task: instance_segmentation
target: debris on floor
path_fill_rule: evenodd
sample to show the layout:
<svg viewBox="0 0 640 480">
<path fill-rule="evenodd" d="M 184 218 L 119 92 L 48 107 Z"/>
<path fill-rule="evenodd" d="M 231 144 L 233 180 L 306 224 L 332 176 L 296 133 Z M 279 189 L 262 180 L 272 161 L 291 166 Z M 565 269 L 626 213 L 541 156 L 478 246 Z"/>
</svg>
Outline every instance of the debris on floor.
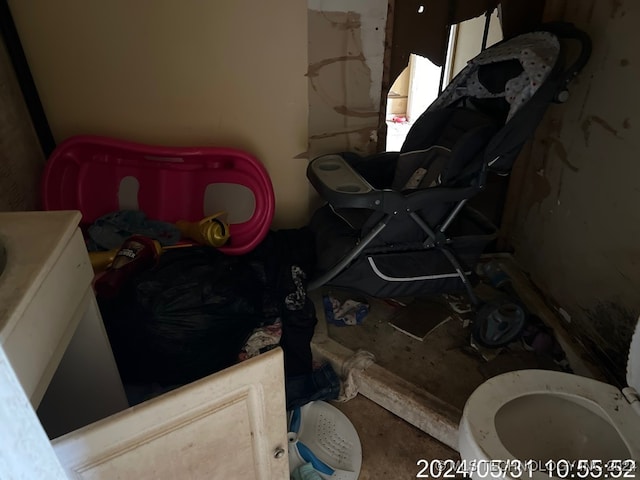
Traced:
<svg viewBox="0 0 640 480">
<path fill-rule="evenodd" d="M 321 400 L 333 400 L 339 398 L 341 391 L 341 380 L 333 368 L 330 363 L 323 363 L 317 368 L 308 373 L 292 376 L 286 376 L 285 381 L 286 403 L 286 407 L 288 411 L 301 407 L 311 402 Z"/>
<path fill-rule="evenodd" d="M 323 305 L 327 321 L 332 324 L 339 326 L 347 326 L 360 325 L 363 321 L 369 311 L 369 305 L 365 302 L 352 299 L 342 300 L 331 295 L 323 295 Z"/>
<path fill-rule="evenodd" d="M 570 371 L 562 340 L 546 321 L 527 297 L 527 303 L 523 303 L 527 317 L 523 330 L 504 345 L 483 346 L 473 339 L 471 332 L 477 313 L 464 293 L 424 297 L 405 297 L 378 299 L 367 296 L 363 299 L 370 304 L 368 319 L 355 330 L 337 327 L 329 322 L 325 323 L 329 338 L 354 351 L 366 351 L 374 355 L 377 365 L 448 402 L 458 408 L 463 408 L 466 399 L 475 388 L 492 376 L 517 369 L 533 368 L 566 371 Z M 511 279 L 512 272 L 491 270 L 493 282 L 483 277 L 473 290 L 485 305 L 500 299 L 511 299 L 511 295 L 501 289 L 509 290 L 512 282 L 516 294 L 524 295 L 526 285 L 518 278 Z M 356 298 L 354 292 L 343 291 L 345 298 Z M 319 298 L 332 290 L 317 293 Z M 501 259 L 498 265 L 502 266 L 506 259 Z"/>
<path fill-rule="evenodd" d="M 270 231 L 254 251 L 245 255 L 226 255 L 218 249 L 201 246 L 171 250 L 160 256 L 155 266 L 128 277 L 114 299 L 98 294 L 99 306 L 123 382 L 141 393 L 135 395 L 136 400 L 166 389 L 175 388 L 231 366 L 243 359 L 250 358 L 279 345 L 284 350 L 285 377 L 313 376 L 313 367 L 310 343 L 317 322 L 315 305 L 307 298 L 305 285 L 310 243 L 304 230 Z M 303 392 L 308 401 L 319 398 L 334 398 L 340 393 L 340 380 L 334 372 L 329 393 L 318 392 L 312 379 L 311 386 Z"/>
<path fill-rule="evenodd" d="M 377 480 L 412 479 L 418 476 L 416 460 L 423 458 L 460 461 L 460 455 L 431 436 L 415 427 L 362 395 L 359 395 L 351 401 L 334 405 L 346 415 L 352 423 L 357 431 L 361 441 L 363 455 L 362 466 L 358 480 Z"/>
<path fill-rule="evenodd" d="M 528 313 L 519 301 L 508 298 L 501 298 L 496 300 L 485 302 L 478 306 L 477 310 L 474 315 L 473 322 L 471 326 L 471 335 L 475 342 L 487 348 L 500 348 L 520 339 L 528 317 Z"/>
<path fill-rule="evenodd" d="M 339 402 L 345 402 L 355 397 L 358 392 L 358 385 L 353 375 L 357 372 L 363 371 L 368 367 L 375 362 L 375 358 L 374 354 L 365 350 L 358 350 L 342 364 L 341 373 L 341 387 L 340 394 L 335 400 Z"/>
<path fill-rule="evenodd" d="M 468 352 L 478 354 L 484 361 L 489 362 L 495 359 L 499 354 L 503 352 L 504 347 L 492 348 L 485 347 L 481 345 L 474 340 L 473 336 L 470 336 L 469 341 L 469 346 L 464 349 Z"/>
<path fill-rule="evenodd" d="M 420 298 L 415 300 L 405 307 L 401 308 L 398 313 L 389 320 L 389 324 L 399 331 L 417 340 L 422 341 L 434 330 L 452 318 L 452 314 L 447 305 L 440 301 L 435 297 L 430 298 Z"/>
<path fill-rule="evenodd" d="M 450 308 L 456 313 L 460 315 L 471 313 L 473 309 L 472 305 L 468 298 L 462 295 L 457 294 L 442 294 L 441 296 L 443 300 L 447 302 Z"/>
<path fill-rule="evenodd" d="M 278 346 L 282 335 L 282 323 L 280 319 L 276 319 L 273 323 L 256 328 L 251 334 L 240 351 L 239 360 L 242 361 L 255 357 Z"/>
<path fill-rule="evenodd" d="M 565 372 L 572 373 L 566 354 L 556 338 L 552 328 L 548 327 L 537 315 L 529 315 L 529 321 L 525 327 L 522 337 L 522 345 L 526 350 L 536 352 L 538 355 L 548 357 Z"/>
</svg>

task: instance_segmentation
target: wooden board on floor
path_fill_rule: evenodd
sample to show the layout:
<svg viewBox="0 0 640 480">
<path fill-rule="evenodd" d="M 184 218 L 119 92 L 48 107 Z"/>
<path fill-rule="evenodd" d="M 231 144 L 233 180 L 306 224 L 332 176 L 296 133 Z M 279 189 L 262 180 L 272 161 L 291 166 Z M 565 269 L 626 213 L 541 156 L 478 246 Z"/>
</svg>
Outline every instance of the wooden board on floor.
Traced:
<svg viewBox="0 0 640 480">
<path fill-rule="evenodd" d="M 435 300 L 423 299 L 417 299 L 399 311 L 389 322 L 391 326 L 417 340 L 423 341 L 426 336 L 436 328 L 452 318 L 452 313 L 447 305 Z"/>
</svg>

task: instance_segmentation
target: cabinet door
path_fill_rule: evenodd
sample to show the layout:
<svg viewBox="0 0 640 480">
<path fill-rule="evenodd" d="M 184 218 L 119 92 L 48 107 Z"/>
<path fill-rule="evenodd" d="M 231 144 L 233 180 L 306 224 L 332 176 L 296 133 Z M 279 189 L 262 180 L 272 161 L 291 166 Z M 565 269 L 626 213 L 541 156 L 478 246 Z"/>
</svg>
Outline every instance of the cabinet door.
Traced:
<svg viewBox="0 0 640 480">
<path fill-rule="evenodd" d="M 286 415 L 282 351 L 278 348 L 200 380 L 133 407 L 56 439 L 53 443 L 54 449 L 69 478 L 92 479 L 226 479 L 279 479 L 288 478 Z"/>
</svg>

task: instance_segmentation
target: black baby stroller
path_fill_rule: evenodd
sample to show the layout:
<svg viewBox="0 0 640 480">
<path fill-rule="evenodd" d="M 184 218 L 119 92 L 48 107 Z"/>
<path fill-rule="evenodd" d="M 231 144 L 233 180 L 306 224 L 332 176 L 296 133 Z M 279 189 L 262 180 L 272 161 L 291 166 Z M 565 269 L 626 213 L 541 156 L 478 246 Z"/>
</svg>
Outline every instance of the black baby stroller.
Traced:
<svg viewBox="0 0 640 480">
<path fill-rule="evenodd" d="M 316 237 L 318 277 L 309 284 L 310 290 L 327 285 L 357 290 L 375 297 L 405 296 L 466 290 L 472 302 L 477 305 L 470 278 L 484 248 L 496 235 L 496 228 L 483 216 L 467 206 L 467 202 L 483 190 L 489 174 L 507 175 L 526 140 L 531 137 L 549 104 L 566 100 L 568 84 L 583 67 L 590 56 L 591 44 L 587 35 L 569 24 L 544 25 L 540 30 L 508 39 L 485 50 L 474 58 L 412 126 L 400 152 L 388 152 L 364 158 L 348 153 L 321 156 L 311 161 L 307 170 L 308 179 L 328 203 L 313 214 L 310 226 Z M 561 40 L 576 39 L 581 47 L 576 62 L 565 69 Z"/>
</svg>

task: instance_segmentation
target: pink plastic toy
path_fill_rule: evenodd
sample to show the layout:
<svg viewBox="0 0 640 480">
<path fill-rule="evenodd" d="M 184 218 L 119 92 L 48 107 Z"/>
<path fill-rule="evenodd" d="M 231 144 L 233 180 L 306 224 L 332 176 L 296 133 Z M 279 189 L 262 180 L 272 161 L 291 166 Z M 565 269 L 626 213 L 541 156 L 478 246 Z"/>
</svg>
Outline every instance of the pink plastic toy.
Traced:
<svg viewBox="0 0 640 480">
<path fill-rule="evenodd" d="M 275 204 L 272 184 L 265 168 L 255 157 L 237 149 L 209 147 L 173 147 L 151 146 L 97 136 L 74 136 L 61 143 L 52 154 L 46 165 L 42 183 L 42 201 L 45 210 L 78 210 L 82 213 L 84 226 L 90 224 L 103 215 L 121 209 L 120 192 L 126 182 L 137 187 L 137 207 L 149 218 L 173 223 L 179 220 L 197 221 L 215 212 L 205 212 L 205 197 L 208 187 L 215 189 L 215 184 L 235 184 L 248 188 L 255 199 L 253 212 L 247 220 L 230 225 L 231 239 L 220 250 L 226 254 L 237 255 L 249 252 L 261 242 L 270 228 Z"/>
</svg>

